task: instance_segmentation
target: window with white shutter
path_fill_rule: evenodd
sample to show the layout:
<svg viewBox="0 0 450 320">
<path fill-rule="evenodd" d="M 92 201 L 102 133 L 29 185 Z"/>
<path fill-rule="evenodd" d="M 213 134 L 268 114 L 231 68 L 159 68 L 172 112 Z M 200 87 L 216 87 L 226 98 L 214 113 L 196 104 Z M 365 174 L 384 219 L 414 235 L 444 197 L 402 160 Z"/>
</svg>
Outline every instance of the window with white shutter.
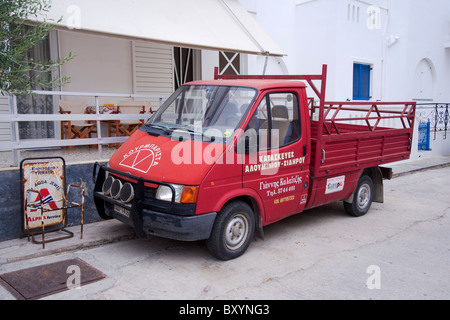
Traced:
<svg viewBox="0 0 450 320">
<path fill-rule="evenodd" d="M 174 91 L 173 82 L 173 47 L 168 45 L 153 43 L 154 42 L 134 41 L 134 88 L 135 94 L 162 95 L 169 95 Z M 159 99 L 151 99 L 150 101 L 153 110 L 157 110 L 160 104 Z"/>
</svg>

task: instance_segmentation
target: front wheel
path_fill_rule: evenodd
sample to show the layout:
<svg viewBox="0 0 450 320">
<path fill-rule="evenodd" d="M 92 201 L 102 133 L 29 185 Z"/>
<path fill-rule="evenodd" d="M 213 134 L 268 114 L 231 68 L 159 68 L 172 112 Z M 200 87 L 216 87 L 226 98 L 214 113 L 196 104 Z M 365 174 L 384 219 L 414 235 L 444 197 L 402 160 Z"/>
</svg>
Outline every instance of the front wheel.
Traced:
<svg viewBox="0 0 450 320">
<path fill-rule="evenodd" d="M 218 214 L 212 230 L 210 238 L 206 242 L 208 250 L 217 258 L 224 261 L 236 258 L 242 255 L 247 249 L 254 236 L 255 222 L 253 211 L 245 202 L 239 201 L 235 201 L 225 205 L 223 209 Z"/>
<path fill-rule="evenodd" d="M 369 176 L 364 175 L 360 179 L 354 193 L 352 202 L 350 203 L 344 202 L 344 207 L 346 212 L 351 215 L 356 217 L 360 217 L 365 215 L 369 210 L 371 206 L 373 200 L 374 192 L 374 185 L 372 180 Z"/>
</svg>

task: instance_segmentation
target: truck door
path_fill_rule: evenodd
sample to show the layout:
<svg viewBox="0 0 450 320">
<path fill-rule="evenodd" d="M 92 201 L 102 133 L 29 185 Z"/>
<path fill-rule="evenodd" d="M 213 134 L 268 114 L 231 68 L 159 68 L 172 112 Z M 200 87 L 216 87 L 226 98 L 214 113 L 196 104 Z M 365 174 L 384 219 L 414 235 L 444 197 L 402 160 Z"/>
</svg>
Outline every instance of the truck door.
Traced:
<svg viewBox="0 0 450 320">
<path fill-rule="evenodd" d="M 244 132 L 244 139 L 246 143 L 245 162 L 243 166 L 243 182 L 244 188 L 251 188 L 257 192 L 264 204 L 265 214 L 262 221 L 266 224 L 273 222 L 303 210 L 307 200 L 309 181 L 309 167 L 306 162 L 307 138 L 306 134 L 302 134 L 302 124 L 299 106 L 299 95 L 294 91 L 282 91 L 278 90 L 266 93 L 260 100 L 257 107 Z"/>
</svg>

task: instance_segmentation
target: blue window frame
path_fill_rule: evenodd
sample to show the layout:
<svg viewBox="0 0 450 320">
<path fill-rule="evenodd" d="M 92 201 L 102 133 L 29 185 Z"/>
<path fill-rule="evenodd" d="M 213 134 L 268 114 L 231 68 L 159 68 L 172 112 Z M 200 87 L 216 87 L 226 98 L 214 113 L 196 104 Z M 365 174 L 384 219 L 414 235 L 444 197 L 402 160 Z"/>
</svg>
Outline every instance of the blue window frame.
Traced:
<svg viewBox="0 0 450 320">
<path fill-rule="evenodd" d="M 362 64 L 355 63 L 353 69 L 353 100 L 370 100 L 370 86 L 371 66 Z"/>
</svg>

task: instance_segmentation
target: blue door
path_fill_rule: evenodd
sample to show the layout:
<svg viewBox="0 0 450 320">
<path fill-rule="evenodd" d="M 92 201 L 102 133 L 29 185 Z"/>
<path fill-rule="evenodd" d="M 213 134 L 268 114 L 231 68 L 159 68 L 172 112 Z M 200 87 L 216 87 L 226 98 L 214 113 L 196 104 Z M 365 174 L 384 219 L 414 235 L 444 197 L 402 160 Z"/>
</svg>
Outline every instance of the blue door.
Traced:
<svg viewBox="0 0 450 320">
<path fill-rule="evenodd" d="M 360 64 L 354 63 L 353 74 L 353 100 L 370 100 L 370 80 L 371 66 L 369 65 Z"/>
</svg>

